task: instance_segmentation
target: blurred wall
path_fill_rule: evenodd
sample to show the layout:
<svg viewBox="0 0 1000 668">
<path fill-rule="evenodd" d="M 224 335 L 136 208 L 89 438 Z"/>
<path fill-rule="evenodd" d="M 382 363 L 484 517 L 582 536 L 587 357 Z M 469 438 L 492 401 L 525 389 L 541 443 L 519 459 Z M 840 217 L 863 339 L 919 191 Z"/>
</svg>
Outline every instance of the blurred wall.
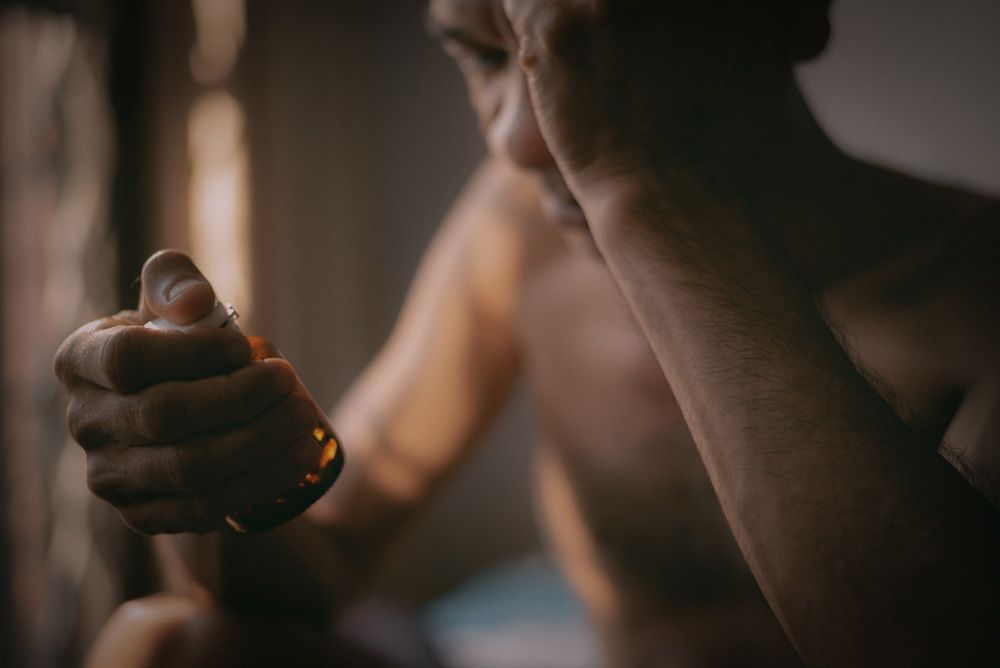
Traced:
<svg viewBox="0 0 1000 668">
<path fill-rule="evenodd" d="M 1000 195 L 1000 3 L 995 0 L 833 0 L 833 35 L 830 48 L 823 58 L 802 68 L 800 79 L 818 117 L 837 142 L 853 153 L 925 176 Z"/>
</svg>

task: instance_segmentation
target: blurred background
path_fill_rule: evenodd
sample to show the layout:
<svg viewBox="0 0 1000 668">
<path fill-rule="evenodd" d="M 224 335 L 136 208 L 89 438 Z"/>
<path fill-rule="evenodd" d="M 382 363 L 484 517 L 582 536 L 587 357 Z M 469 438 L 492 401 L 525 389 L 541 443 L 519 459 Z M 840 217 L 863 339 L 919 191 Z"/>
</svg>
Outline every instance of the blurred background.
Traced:
<svg viewBox="0 0 1000 668">
<path fill-rule="evenodd" d="M 63 401 L 50 366 L 60 340 L 85 321 L 135 304 L 141 261 L 157 248 L 174 247 L 191 253 L 223 298 L 240 306 L 245 330 L 275 339 L 320 401 L 329 406 L 385 340 L 423 247 L 483 150 L 457 73 L 423 32 L 422 2 L 396 0 L 266 2 L 262 0 L 1 0 L 0 10 L 0 501 L 0 666 L 73 666 L 118 603 L 158 589 L 147 541 L 123 529 L 115 513 L 86 492 L 83 454 L 65 435 Z M 838 0 L 834 6 L 834 39 L 825 56 L 800 70 L 803 87 L 825 127 L 849 151 L 929 177 L 1000 195 L 1000 4 L 993 0 Z M 584 623 L 550 577 L 533 522 L 529 464 L 531 415 L 519 397 L 485 445 L 408 535 L 381 586 L 382 597 L 407 605 L 431 605 L 431 620 L 460 626 L 463 616 L 438 604 L 468 590 L 473 575 L 509 563 L 563 621 L 577 650 L 562 646 L 563 664 L 552 658 L 517 664 L 451 651 L 462 665 L 585 665 L 589 653 Z M 508 587 L 480 578 L 478 591 L 519 616 Z M 530 616 L 521 615 L 520 634 L 531 640 Z"/>
</svg>

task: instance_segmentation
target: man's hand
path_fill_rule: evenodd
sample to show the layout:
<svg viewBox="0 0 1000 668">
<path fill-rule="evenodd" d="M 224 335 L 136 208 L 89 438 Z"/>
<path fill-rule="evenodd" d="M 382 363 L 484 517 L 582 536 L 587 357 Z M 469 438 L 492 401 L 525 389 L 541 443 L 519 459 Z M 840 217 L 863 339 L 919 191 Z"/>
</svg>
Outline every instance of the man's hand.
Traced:
<svg viewBox="0 0 1000 668">
<path fill-rule="evenodd" d="M 67 420 L 72 436 L 87 452 L 89 486 L 96 495 L 115 505 L 128 525 L 144 533 L 207 531 L 221 527 L 226 515 L 277 496 L 291 488 L 318 464 L 319 448 L 310 434 L 317 421 L 315 404 L 300 388 L 295 372 L 286 361 L 274 359 L 251 363 L 249 344 L 238 331 L 199 328 L 188 332 L 151 330 L 141 325 L 156 315 L 179 324 L 191 323 L 206 315 L 216 298 L 210 285 L 186 256 L 169 250 L 151 256 L 142 270 L 142 310 L 125 312 L 86 324 L 64 341 L 55 358 L 55 370 L 70 396 Z"/>
<path fill-rule="evenodd" d="M 745 12 L 736 4 L 722 12 L 707 3 L 681 3 L 652 0 L 504 0 L 505 10 L 520 44 L 519 62 L 526 75 L 540 129 L 570 188 L 594 225 L 594 212 L 602 209 L 609 188 L 663 187 L 672 188 L 678 175 L 694 174 L 723 180 L 735 161 L 756 156 L 739 156 L 738 145 L 755 122 L 757 99 L 763 98 L 762 77 L 752 75 L 740 54 L 762 42 L 760 8 Z"/>
</svg>

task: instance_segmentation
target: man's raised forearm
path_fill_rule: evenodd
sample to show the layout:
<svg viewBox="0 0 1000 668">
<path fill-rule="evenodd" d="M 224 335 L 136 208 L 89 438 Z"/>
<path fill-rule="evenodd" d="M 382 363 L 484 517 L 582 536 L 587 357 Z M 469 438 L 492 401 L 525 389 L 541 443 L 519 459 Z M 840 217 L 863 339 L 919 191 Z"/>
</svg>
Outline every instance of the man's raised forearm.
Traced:
<svg viewBox="0 0 1000 668">
<path fill-rule="evenodd" d="M 954 642 L 979 652 L 995 650 L 996 599 L 1000 588 L 1000 542 L 996 511 L 936 451 L 936 443 L 907 426 L 856 368 L 814 306 L 812 298 L 738 206 L 721 204 L 693 178 L 676 178 L 667 186 L 591 204 L 588 213 L 598 244 L 646 334 L 682 408 L 736 538 L 770 602 L 804 657 L 825 663 L 859 665 L 891 654 L 897 661 L 926 660 L 936 651 L 955 652 Z"/>
</svg>

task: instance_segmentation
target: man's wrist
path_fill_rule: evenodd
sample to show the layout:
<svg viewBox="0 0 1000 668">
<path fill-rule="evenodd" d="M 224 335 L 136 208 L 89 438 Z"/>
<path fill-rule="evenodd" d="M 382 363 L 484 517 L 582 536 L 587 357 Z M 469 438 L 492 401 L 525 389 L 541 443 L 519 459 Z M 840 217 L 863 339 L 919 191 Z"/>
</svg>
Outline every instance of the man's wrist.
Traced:
<svg viewBox="0 0 1000 668">
<path fill-rule="evenodd" d="M 579 203 L 586 216 L 592 233 L 599 246 L 606 241 L 610 243 L 619 236 L 647 232 L 667 235 L 680 234 L 686 237 L 706 222 L 700 219 L 710 216 L 709 211 L 718 205 L 717 200 L 697 175 L 676 170 L 654 170 L 647 168 L 638 168 L 628 171 L 623 170 L 598 179 L 588 179 L 585 185 L 577 186 Z"/>
<path fill-rule="evenodd" d="M 664 189 L 664 178 L 651 169 L 643 167 L 608 165 L 594 165 L 583 170 L 566 174 L 566 181 L 584 212 L 592 229 L 611 227 L 624 221 L 632 208 L 640 206 L 640 202 L 660 200 L 662 196 L 658 192 Z"/>
</svg>

